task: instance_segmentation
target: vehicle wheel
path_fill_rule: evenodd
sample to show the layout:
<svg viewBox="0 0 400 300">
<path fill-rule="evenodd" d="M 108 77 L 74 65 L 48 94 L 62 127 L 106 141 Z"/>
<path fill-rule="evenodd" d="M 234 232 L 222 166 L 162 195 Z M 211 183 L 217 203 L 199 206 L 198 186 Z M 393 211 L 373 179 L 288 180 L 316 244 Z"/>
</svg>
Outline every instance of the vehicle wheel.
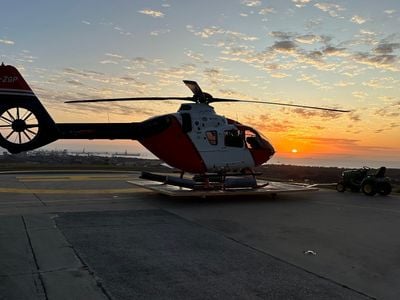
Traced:
<svg viewBox="0 0 400 300">
<path fill-rule="evenodd" d="M 338 184 L 337 182 L 336 189 L 337 191 L 342 193 L 345 192 L 345 186 L 343 182 L 339 182 Z"/>
<path fill-rule="evenodd" d="M 369 181 L 365 182 L 363 182 L 361 188 L 362 192 L 366 195 L 371 196 L 375 195 L 377 191 L 376 190 L 373 182 Z"/>
<path fill-rule="evenodd" d="M 390 194 L 392 190 L 392 187 L 390 183 L 388 182 L 382 182 L 379 186 L 379 188 L 378 193 L 383 196 L 386 196 Z"/>
</svg>

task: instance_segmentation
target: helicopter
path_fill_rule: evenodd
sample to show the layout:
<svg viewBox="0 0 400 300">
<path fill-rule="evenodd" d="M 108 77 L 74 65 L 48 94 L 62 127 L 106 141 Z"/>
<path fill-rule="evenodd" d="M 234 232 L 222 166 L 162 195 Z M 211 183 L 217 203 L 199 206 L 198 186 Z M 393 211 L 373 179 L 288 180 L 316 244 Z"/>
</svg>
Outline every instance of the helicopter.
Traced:
<svg viewBox="0 0 400 300">
<path fill-rule="evenodd" d="M 220 102 L 243 102 L 284 106 L 338 112 L 348 112 L 347 110 L 283 103 L 221 98 L 216 98 L 202 90 L 196 81 L 184 80 L 184 84 L 190 89 L 193 95 L 189 97 L 139 97 L 100 99 L 76 100 L 64 101 L 68 103 L 88 103 L 122 101 L 153 101 L 178 100 L 183 102 L 177 112 L 153 117 L 142 122 L 120 123 L 55 123 L 18 70 L 12 65 L 0 65 L 0 146 L 14 154 L 35 149 L 60 139 L 117 139 L 136 140 L 166 164 L 181 171 L 179 179 L 143 172 L 142 178 L 190 188 L 212 189 L 241 188 L 257 188 L 261 186 L 257 183 L 253 169 L 267 162 L 275 153 L 274 147 L 265 137 L 254 128 L 218 114 L 210 104 Z M 184 173 L 194 174 L 193 180 L 183 178 Z M 246 176 L 235 180 L 228 180 L 227 176 Z"/>
</svg>

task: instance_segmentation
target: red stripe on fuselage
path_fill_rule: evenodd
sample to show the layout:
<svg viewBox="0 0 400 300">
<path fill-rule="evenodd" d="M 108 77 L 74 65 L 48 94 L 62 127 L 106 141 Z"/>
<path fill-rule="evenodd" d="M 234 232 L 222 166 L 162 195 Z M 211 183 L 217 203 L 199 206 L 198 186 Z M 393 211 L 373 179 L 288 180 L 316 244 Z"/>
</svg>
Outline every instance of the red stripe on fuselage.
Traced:
<svg viewBox="0 0 400 300">
<path fill-rule="evenodd" d="M 143 139 L 140 139 L 139 142 L 156 156 L 171 166 L 183 171 L 197 174 L 206 172 L 206 167 L 199 153 L 191 140 L 187 134 L 183 132 L 181 125 L 175 117 L 171 115 L 171 125 L 160 133 L 151 136 Z"/>
</svg>

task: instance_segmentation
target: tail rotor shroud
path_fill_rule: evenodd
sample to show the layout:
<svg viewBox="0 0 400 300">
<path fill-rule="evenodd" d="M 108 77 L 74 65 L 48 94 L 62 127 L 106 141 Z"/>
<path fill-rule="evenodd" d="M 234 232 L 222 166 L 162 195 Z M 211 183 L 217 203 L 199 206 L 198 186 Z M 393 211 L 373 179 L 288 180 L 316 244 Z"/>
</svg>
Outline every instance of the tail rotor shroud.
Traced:
<svg viewBox="0 0 400 300">
<path fill-rule="evenodd" d="M 25 144 L 30 142 L 34 140 L 37 136 L 39 132 L 39 125 L 38 120 L 36 116 L 33 112 L 28 109 L 19 106 L 15 106 L 17 107 L 10 108 L 4 111 L 0 117 L 0 134 L 3 139 L 10 143 L 18 145 Z"/>
<path fill-rule="evenodd" d="M 0 67 L 0 147 L 6 148 L 11 153 L 17 153 L 30 150 L 35 149 L 54 141 L 58 138 L 59 134 L 58 130 L 54 122 L 46 110 L 16 68 L 12 66 L 2 64 Z"/>
</svg>

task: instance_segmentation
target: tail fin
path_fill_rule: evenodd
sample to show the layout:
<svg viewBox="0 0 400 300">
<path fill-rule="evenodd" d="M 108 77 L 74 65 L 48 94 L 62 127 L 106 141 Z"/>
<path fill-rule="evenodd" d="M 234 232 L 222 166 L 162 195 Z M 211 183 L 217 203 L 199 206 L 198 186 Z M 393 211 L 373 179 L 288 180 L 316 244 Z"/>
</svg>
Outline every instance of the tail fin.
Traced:
<svg viewBox="0 0 400 300">
<path fill-rule="evenodd" d="M 58 139 L 59 134 L 57 127 L 52 119 L 17 69 L 10 65 L 1 64 L 0 67 L 0 147 L 6 148 L 11 153 L 17 153 L 37 148 L 45 145 Z"/>
</svg>

